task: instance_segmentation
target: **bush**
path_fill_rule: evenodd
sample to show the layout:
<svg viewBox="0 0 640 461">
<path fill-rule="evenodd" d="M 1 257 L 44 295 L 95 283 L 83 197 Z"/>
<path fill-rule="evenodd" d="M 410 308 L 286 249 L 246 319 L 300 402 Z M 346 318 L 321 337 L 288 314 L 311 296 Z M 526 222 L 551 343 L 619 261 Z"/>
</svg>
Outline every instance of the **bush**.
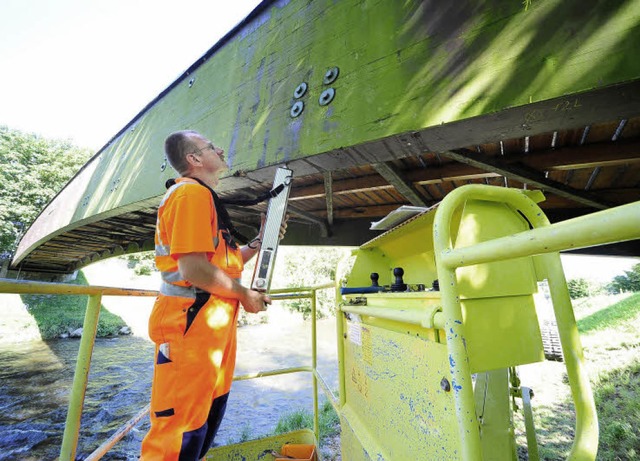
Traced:
<svg viewBox="0 0 640 461">
<path fill-rule="evenodd" d="M 148 251 L 128 255 L 120 257 L 127 261 L 127 267 L 134 270 L 134 273 L 139 276 L 143 276 L 150 275 L 157 270 L 155 266 L 155 251 Z"/>
<path fill-rule="evenodd" d="M 640 292 L 640 264 L 635 264 L 630 271 L 625 271 L 625 275 L 621 275 L 617 276 L 608 284 L 606 288 L 609 293 L 614 294 L 625 292 Z"/>
<path fill-rule="evenodd" d="M 590 284 L 586 279 L 582 278 L 572 279 L 567 282 L 567 285 L 571 299 L 576 299 L 585 297 L 589 296 L 592 292 Z"/>
<path fill-rule="evenodd" d="M 278 252 L 274 273 L 272 288 L 284 288 L 307 287 L 315 286 L 329 282 L 334 282 L 336 274 L 336 268 L 339 261 L 350 253 L 351 249 L 343 247 L 292 247 L 281 247 Z M 320 319 L 334 314 L 335 302 L 335 290 L 325 289 L 317 292 L 317 312 Z M 311 302 L 305 298 L 294 300 L 284 301 L 284 305 L 294 311 L 302 313 L 305 319 L 311 315 Z"/>
</svg>

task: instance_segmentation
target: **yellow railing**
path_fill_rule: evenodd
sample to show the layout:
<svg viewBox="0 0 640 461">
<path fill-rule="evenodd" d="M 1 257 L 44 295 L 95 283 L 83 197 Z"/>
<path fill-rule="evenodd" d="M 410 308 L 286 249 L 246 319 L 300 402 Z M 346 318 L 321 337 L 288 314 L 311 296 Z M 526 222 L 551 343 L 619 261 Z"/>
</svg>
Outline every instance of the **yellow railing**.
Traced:
<svg viewBox="0 0 640 461">
<path fill-rule="evenodd" d="M 92 353 L 94 348 L 101 305 L 102 296 L 158 296 L 158 291 L 94 286 L 86 286 L 57 283 L 51 283 L 0 279 L 0 293 L 25 294 L 89 295 L 83 326 L 83 329 L 72 387 L 59 461 L 74 461 L 77 448 L 81 418 L 87 385 Z M 316 294 L 319 289 L 336 288 L 334 283 L 310 287 L 272 290 L 270 295 L 273 300 L 296 299 L 311 299 L 312 361 L 311 366 L 262 371 L 234 377 L 234 380 L 243 380 L 299 372 L 311 372 L 313 377 L 314 431 L 317 441 L 319 437 L 318 404 L 318 382 L 322 387 L 335 409 L 338 402 L 317 369 L 316 312 Z M 140 421 L 149 411 L 148 405 L 117 431 L 84 460 L 91 461 L 100 459 Z"/>
</svg>

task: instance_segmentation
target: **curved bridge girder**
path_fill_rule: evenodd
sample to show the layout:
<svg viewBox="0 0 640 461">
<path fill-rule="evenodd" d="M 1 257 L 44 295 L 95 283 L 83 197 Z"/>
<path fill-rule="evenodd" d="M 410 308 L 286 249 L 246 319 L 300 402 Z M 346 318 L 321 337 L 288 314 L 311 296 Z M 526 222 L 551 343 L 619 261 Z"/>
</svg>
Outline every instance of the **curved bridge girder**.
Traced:
<svg viewBox="0 0 640 461">
<path fill-rule="evenodd" d="M 285 243 L 358 244 L 370 237 L 363 222 L 380 217 L 403 203 L 433 205 L 454 187 L 470 182 L 544 189 L 548 200 L 542 205 L 553 221 L 640 199 L 640 7 L 635 0 L 534 2 L 526 11 L 519 3 L 494 0 L 480 3 L 378 0 L 314 0 L 266 1 L 167 88 L 96 154 L 41 214 L 21 240 L 12 265 L 27 271 L 67 273 L 98 259 L 151 247 L 155 210 L 167 179 L 176 175 L 163 159 L 163 140 L 170 131 L 186 128 L 199 130 L 225 149 L 232 170 L 219 186 L 222 196 L 253 195 L 269 187 L 275 167 L 286 163 L 296 177 L 291 203 L 295 221 Z M 232 217 L 242 226 L 257 227 L 260 207 L 232 210 Z M 625 253 L 640 254 L 632 244 Z"/>
</svg>

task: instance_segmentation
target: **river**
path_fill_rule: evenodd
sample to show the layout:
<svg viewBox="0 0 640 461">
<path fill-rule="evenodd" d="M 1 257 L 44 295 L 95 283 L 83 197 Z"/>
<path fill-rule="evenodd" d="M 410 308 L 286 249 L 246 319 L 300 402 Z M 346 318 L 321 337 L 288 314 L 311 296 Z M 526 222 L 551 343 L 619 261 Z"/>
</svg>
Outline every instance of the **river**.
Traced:
<svg viewBox="0 0 640 461">
<path fill-rule="evenodd" d="M 0 460 L 51 460 L 58 457 L 79 344 L 78 340 L 59 340 L 47 342 L 38 341 L 0 345 Z M 94 350 L 76 459 L 82 459 L 98 447 L 104 440 L 148 403 L 153 364 L 153 345 L 145 339 L 137 337 L 120 337 L 109 339 L 98 339 Z M 223 445 L 239 441 L 244 436 L 255 438 L 272 432 L 281 415 L 301 408 L 312 410 L 312 381 L 309 372 L 235 382 L 233 385 L 225 418 L 215 442 Z M 311 365 L 310 323 L 299 321 L 241 327 L 238 333 L 238 354 L 236 375 L 279 368 Z M 337 389 L 335 320 L 318 321 L 318 369 L 332 389 Z M 109 460 L 137 460 L 141 441 L 149 427 L 148 418 L 144 419 L 102 459 Z"/>
</svg>

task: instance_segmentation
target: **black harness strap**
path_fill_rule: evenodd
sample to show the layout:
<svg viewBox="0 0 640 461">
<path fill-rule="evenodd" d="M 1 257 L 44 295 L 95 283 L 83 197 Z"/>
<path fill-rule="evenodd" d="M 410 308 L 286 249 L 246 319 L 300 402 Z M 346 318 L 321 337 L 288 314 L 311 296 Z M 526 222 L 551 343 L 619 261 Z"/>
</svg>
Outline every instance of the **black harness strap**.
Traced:
<svg viewBox="0 0 640 461">
<path fill-rule="evenodd" d="M 209 190 L 212 196 L 218 217 L 218 228 L 223 231 L 223 235 L 229 246 L 236 249 L 236 245 L 231 236 L 242 244 L 247 244 L 250 240 L 242 234 L 235 228 L 227 211 L 224 205 L 251 206 L 257 204 L 277 196 L 284 189 L 285 185 L 281 184 L 275 188 L 253 199 L 220 199 L 213 189 L 197 178 L 191 178 Z M 168 179 L 165 184 L 167 189 L 176 183 L 176 179 Z"/>
</svg>

